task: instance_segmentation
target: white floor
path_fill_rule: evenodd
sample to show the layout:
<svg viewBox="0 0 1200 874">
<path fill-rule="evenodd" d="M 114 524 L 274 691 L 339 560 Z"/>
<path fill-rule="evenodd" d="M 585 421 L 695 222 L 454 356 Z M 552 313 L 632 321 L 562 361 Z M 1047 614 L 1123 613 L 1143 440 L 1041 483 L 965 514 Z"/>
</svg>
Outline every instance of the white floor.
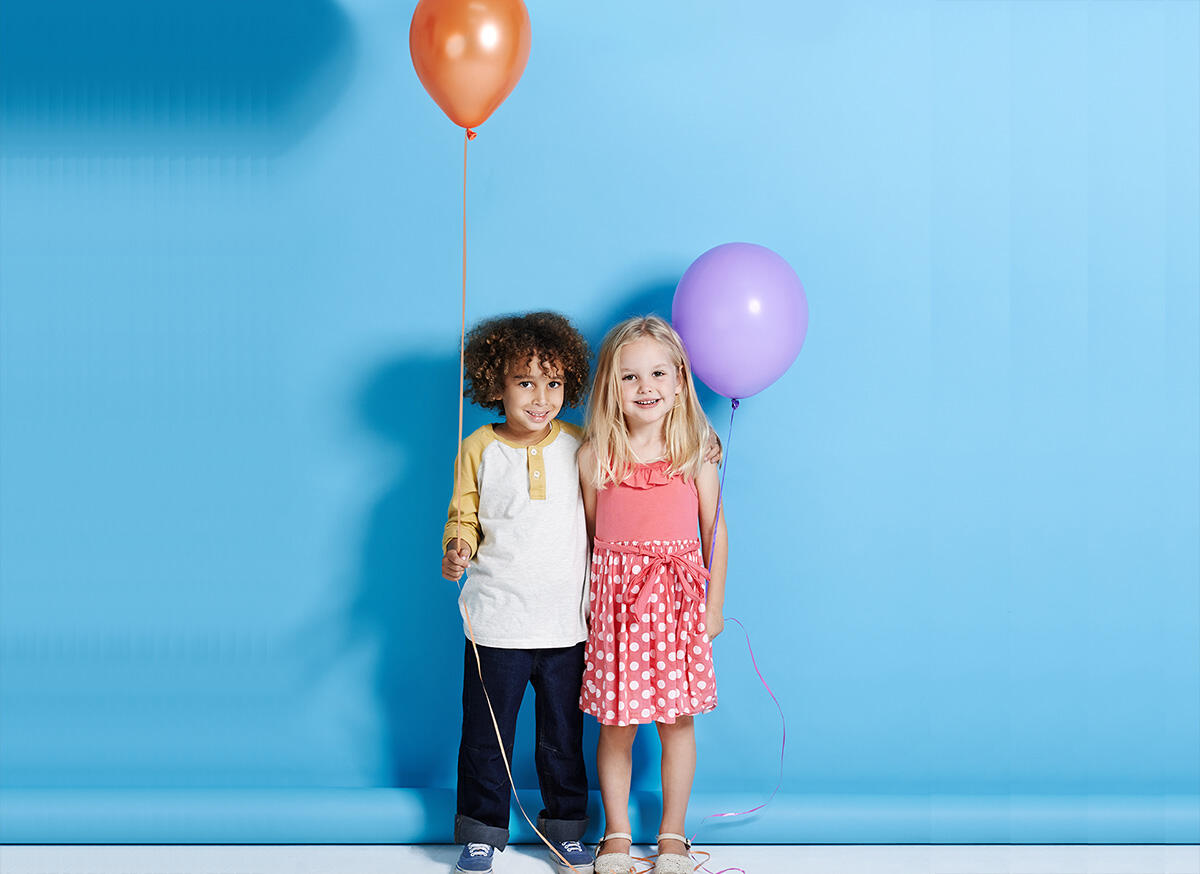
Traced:
<svg viewBox="0 0 1200 874">
<path fill-rule="evenodd" d="M 729 846 L 713 845 L 706 848 L 713 856 L 700 871 L 716 874 L 729 868 L 742 869 L 748 874 L 1060 874 L 1200 874 L 1200 846 Z M 458 856 L 457 846 L 416 845 L 412 846 L 0 846 L 0 874 L 425 874 L 449 874 Z M 534 846 L 514 846 L 496 857 L 494 874 L 554 874 L 544 851 Z"/>
</svg>

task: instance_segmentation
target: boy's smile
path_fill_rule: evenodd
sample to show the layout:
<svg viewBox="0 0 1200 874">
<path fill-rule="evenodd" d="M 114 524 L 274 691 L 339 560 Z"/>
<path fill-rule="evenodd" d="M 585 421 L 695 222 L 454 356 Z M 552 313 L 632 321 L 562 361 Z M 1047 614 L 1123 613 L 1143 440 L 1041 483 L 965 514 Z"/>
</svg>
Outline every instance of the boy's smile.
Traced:
<svg viewBox="0 0 1200 874">
<path fill-rule="evenodd" d="M 561 370 L 551 362 L 543 363 L 536 354 L 529 361 L 510 367 L 505 376 L 504 389 L 498 399 L 504 404 L 505 422 L 494 430 L 505 439 L 518 444 L 535 444 L 548 434 L 550 422 L 557 416 L 563 404 L 564 392 Z"/>
</svg>

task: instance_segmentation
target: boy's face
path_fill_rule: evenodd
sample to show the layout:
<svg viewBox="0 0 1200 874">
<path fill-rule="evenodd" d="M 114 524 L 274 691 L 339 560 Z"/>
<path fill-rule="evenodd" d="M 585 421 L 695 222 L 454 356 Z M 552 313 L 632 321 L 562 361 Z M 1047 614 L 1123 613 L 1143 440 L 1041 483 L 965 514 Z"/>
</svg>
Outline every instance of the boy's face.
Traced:
<svg viewBox="0 0 1200 874">
<path fill-rule="evenodd" d="M 504 388 L 498 399 L 503 402 L 505 423 L 502 436 L 514 442 L 532 444 L 542 439 L 548 434 L 551 421 L 557 416 L 563 404 L 564 390 L 561 370 L 553 363 L 543 364 L 536 354 L 527 362 L 521 362 L 509 368 L 505 375 Z"/>
</svg>

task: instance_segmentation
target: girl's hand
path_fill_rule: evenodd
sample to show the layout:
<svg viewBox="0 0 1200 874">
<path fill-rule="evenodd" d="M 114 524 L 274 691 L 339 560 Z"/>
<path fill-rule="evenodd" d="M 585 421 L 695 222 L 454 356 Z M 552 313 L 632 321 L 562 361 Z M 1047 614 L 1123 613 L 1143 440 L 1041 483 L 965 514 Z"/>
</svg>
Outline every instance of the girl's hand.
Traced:
<svg viewBox="0 0 1200 874">
<path fill-rule="evenodd" d="M 723 631 L 724 625 L 723 617 L 720 611 L 706 611 L 705 622 L 707 639 L 711 642 Z"/>
<path fill-rule="evenodd" d="M 445 579 L 457 582 L 468 568 L 471 554 L 470 549 L 459 541 L 452 541 L 445 552 L 442 565 L 442 575 Z"/>
</svg>

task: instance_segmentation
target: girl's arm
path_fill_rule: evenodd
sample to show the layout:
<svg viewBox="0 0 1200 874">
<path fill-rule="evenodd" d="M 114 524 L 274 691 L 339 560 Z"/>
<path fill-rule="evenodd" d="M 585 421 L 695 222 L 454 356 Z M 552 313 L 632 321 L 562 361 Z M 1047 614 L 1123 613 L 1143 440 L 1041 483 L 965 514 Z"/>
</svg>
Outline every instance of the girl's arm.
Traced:
<svg viewBox="0 0 1200 874">
<path fill-rule="evenodd" d="M 724 624 L 723 614 L 728 548 L 724 509 L 722 505 L 720 519 L 716 518 L 720 483 L 716 464 L 705 463 L 697 480 L 699 503 L 699 519 L 703 558 L 710 567 L 710 578 L 707 589 L 705 622 L 708 638 L 713 639 L 723 630 Z M 714 521 L 716 525 L 716 538 L 713 537 Z"/>
<path fill-rule="evenodd" d="M 590 548 L 594 537 L 595 529 L 596 489 L 592 483 L 590 474 L 595 468 L 595 457 L 590 444 L 585 442 L 580 448 L 577 454 L 577 463 L 579 474 L 580 486 L 584 505 L 588 543 Z"/>
</svg>

